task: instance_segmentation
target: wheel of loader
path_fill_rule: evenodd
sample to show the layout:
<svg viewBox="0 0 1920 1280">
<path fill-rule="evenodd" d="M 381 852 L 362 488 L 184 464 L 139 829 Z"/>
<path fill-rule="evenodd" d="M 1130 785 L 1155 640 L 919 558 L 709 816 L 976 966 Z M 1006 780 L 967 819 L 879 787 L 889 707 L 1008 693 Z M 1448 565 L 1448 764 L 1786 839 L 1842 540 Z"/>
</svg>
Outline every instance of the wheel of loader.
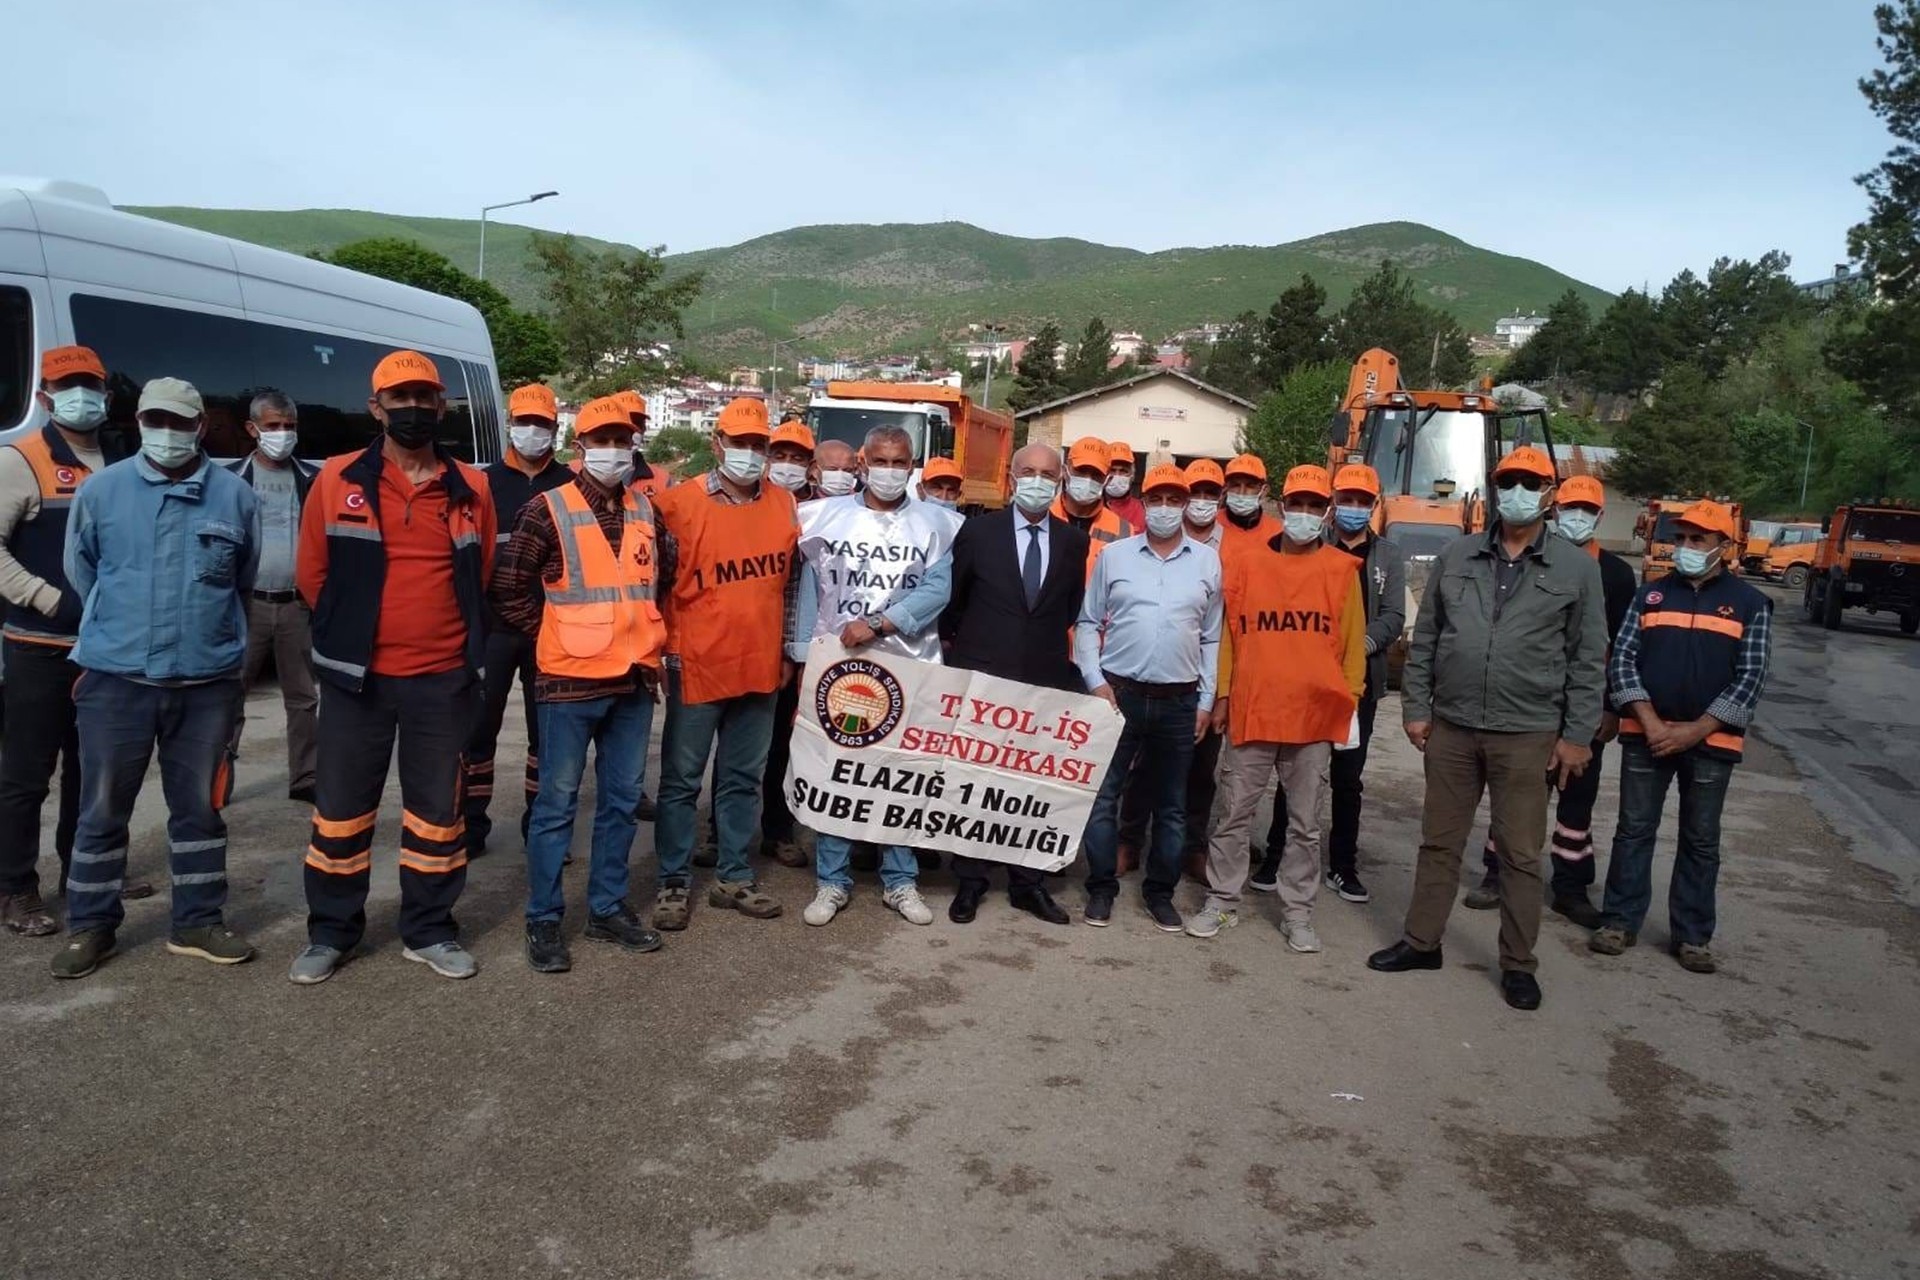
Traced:
<svg viewBox="0 0 1920 1280">
<path fill-rule="evenodd" d="M 1810 579 L 1811 574 L 1807 566 L 1799 564 L 1788 567 L 1784 574 L 1783 581 L 1786 588 L 1795 591 L 1803 590 Z"/>
</svg>

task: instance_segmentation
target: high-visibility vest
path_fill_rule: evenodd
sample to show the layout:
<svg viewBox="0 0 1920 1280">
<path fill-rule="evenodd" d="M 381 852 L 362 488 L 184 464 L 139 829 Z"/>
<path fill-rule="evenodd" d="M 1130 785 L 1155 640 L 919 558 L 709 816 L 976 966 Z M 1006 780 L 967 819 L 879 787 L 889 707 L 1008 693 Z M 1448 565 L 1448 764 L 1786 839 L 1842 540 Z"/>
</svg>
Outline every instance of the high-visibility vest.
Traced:
<svg viewBox="0 0 1920 1280">
<path fill-rule="evenodd" d="M 559 579 L 545 583 L 545 607 L 536 645 L 536 664 L 544 674 L 588 679 L 617 678 L 637 666 L 657 667 L 665 640 L 665 626 L 655 600 L 655 544 L 652 509 L 645 499 L 628 489 L 622 493 L 623 526 L 619 549 L 612 547 L 579 485 L 569 484 L 541 494 L 552 520 L 562 561 Z"/>
<path fill-rule="evenodd" d="M 706 474 L 670 486 L 653 502 L 660 529 L 674 539 L 677 561 L 665 609 L 668 625 L 667 650 L 680 658 L 680 697 L 687 704 L 708 703 L 778 689 L 783 655 L 785 592 L 799 533 L 792 494 L 765 482 L 754 500 L 740 505 L 721 502 L 710 496 Z"/>
<path fill-rule="evenodd" d="M 1087 528 L 1090 545 L 1085 567 L 1085 580 L 1090 581 L 1095 560 L 1108 544 L 1131 536 L 1136 532 L 1128 521 L 1113 511 L 1103 502 L 1098 513 Z M 1066 510 L 1064 498 L 1056 498 L 1052 511 L 1053 516 L 1063 521 L 1072 522 L 1076 519 Z"/>
<path fill-rule="evenodd" d="M 1233 649 L 1228 730 L 1235 746 L 1251 742 L 1295 744 L 1344 741 L 1357 703 L 1342 667 L 1340 651 L 1343 615 L 1354 595 L 1357 562 L 1344 552 L 1324 545 L 1307 554 L 1291 554 L 1250 545 L 1223 563 L 1223 622 Z"/>
<path fill-rule="evenodd" d="M 75 598 L 64 572 L 63 557 L 68 513 L 78 487 L 92 474 L 50 424 L 37 433 L 20 438 L 11 446 L 19 451 L 28 464 L 39 487 L 39 510 L 32 519 L 17 522 L 8 549 L 22 568 L 56 587 L 62 594 L 56 617 L 49 618 L 21 605 L 6 610 L 5 636 L 19 641 L 69 649 L 74 644 L 84 603 Z"/>
</svg>

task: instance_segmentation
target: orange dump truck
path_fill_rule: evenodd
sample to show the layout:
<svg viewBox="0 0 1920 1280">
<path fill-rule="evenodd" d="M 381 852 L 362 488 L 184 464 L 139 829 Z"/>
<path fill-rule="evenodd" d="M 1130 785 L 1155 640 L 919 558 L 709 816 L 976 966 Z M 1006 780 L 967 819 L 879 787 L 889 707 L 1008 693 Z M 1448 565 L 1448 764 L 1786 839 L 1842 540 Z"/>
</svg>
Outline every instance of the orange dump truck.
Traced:
<svg viewBox="0 0 1920 1280">
<path fill-rule="evenodd" d="M 916 465 L 932 457 L 950 457 L 963 472 L 961 507 L 990 510 L 1005 506 L 1010 497 L 1010 465 L 1014 436 L 1013 418 L 975 403 L 959 389 L 944 385 L 862 381 L 829 381 L 824 396 L 814 396 L 806 411 L 806 421 L 817 441 L 839 440 L 859 448 L 871 427 L 889 425 L 903 427 L 913 439 Z"/>
<path fill-rule="evenodd" d="M 1761 537 L 1761 522 L 1753 522 L 1752 530 L 1740 562 L 1742 571 L 1750 577 L 1784 583 L 1790 590 L 1804 590 L 1823 533 L 1820 525 L 1812 523 L 1776 523 Z"/>
<path fill-rule="evenodd" d="M 1910 636 L 1920 629 L 1920 509 L 1909 503 L 1883 499 L 1841 505 L 1826 522 L 1826 536 L 1817 546 L 1804 590 L 1803 603 L 1807 617 L 1831 630 L 1840 627 L 1843 609 L 1854 608 L 1897 614 L 1899 629 Z"/>
</svg>

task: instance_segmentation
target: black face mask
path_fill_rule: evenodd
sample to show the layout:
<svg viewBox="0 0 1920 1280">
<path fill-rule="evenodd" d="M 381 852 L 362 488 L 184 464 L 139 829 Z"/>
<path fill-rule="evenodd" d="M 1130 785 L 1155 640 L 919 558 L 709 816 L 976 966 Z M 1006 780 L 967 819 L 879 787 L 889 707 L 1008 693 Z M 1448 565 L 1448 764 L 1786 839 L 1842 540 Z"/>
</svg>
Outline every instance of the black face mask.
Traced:
<svg viewBox="0 0 1920 1280">
<path fill-rule="evenodd" d="M 402 407 L 388 410 L 387 435 L 403 448 L 418 449 L 434 440 L 441 417 L 434 409 L 422 407 Z"/>
</svg>

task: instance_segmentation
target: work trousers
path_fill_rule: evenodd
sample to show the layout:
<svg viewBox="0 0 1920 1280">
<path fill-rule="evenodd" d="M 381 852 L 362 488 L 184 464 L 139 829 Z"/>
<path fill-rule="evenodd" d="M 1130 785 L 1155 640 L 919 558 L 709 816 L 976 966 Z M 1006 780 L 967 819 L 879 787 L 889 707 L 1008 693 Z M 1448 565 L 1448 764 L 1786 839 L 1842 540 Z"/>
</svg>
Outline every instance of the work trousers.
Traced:
<svg viewBox="0 0 1920 1280">
<path fill-rule="evenodd" d="M 1084 835 L 1088 869 L 1086 888 L 1089 895 L 1117 893 L 1118 818 L 1123 789 L 1142 792 L 1152 820 L 1152 841 L 1143 878 L 1142 895 L 1148 902 L 1169 900 L 1178 884 L 1185 839 L 1188 772 L 1193 753 L 1198 696 L 1194 691 L 1174 697 L 1148 697 L 1135 686 L 1111 685 L 1124 721 L 1119 741 L 1093 805 Z"/>
<path fill-rule="evenodd" d="M 652 697 L 644 689 L 623 695 L 538 704 L 545 750 L 545 778 L 533 801 L 527 844 L 528 901 L 525 915 L 529 922 L 559 921 L 563 918 L 562 867 L 572 842 L 589 744 L 594 748 L 596 787 L 588 876 L 588 904 L 590 915 L 609 916 L 626 902 L 629 884 L 629 859 L 638 824 L 635 815 L 643 780 L 654 707 Z"/>
<path fill-rule="evenodd" d="M 6 732 L 0 743 L 0 895 L 37 893 L 42 811 L 57 767 L 60 773 L 60 793 L 54 839 L 64 884 L 73 847 L 81 793 L 81 779 L 73 691 L 80 669 L 69 660 L 67 648 L 8 639 L 4 639 L 5 680 L 4 693 Z"/>
<path fill-rule="evenodd" d="M 1224 734 L 1210 732 L 1204 739 L 1193 745 L 1185 782 L 1185 813 L 1183 833 L 1183 862 L 1190 857 L 1205 858 L 1211 824 L 1211 817 L 1217 790 L 1216 776 L 1224 740 Z M 1144 767 L 1142 759 L 1136 759 L 1133 774 L 1122 793 L 1119 812 L 1118 845 L 1138 850 L 1145 844 L 1151 810 L 1149 799 L 1152 788 L 1143 781 Z"/>
<path fill-rule="evenodd" d="M 463 776 L 464 798 L 462 806 L 468 852 L 475 855 L 484 849 L 493 826 L 489 810 L 494 791 L 497 742 L 516 676 L 520 684 L 528 742 L 524 771 L 524 805 L 520 825 L 523 842 L 527 837 L 533 800 L 539 789 L 541 740 L 540 723 L 534 696 L 536 676 L 536 639 L 503 626 L 486 636 L 484 683 L 475 702 L 475 720 L 466 746 Z"/>
<path fill-rule="evenodd" d="M 173 927 L 178 930 L 219 924 L 227 895 L 227 827 L 221 812 L 230 790 L 229 745 L 240 707 L 240 681 L 231 678 L 184 686 L 149 685 L 96 671 L 86 671 L 76 685 L 75 706 L 85 800 L 77 827 L 68 890 L 68 929 L 73 933 L 96 928 L 116 929 L 124 917 L 122 900 L 131 816 L 150 763 L 157 752 L 168 819 Z"/>
<path fill-rule="evenodd" d="M 1249 837 L 1257 807 L 1270 778 L 1277 772 L 1289 822 L 1286 850 L 1279 866 L 1278 887 L 1285 921 L 1310 921 L 1320 882 L 1321 811 L 1326 802 L 1331 744 L 1326 742 L 1294 745 L 1252 742 L 1224 748 L 1220 780 L 1222 814 L 1209 843 L 1207 904 L 1225 909 L 1237 905 L 1248 881 L 1251 857 Z"/>
<path fill-rule="evenodd" d="M 723 883 L 745 883 L 753 879 L 748 857 L 759 825 L 758 804 L 775 724 L 775 691 L 699 703 L 683 702 L 678 666 L 669 666 L 667 673 L 667 715 L 663 736 L 656 827 L 659 884 L 663 887 L 690 885 L 701 781 L 711 755 L 715 761 L 712 808 L 717 837 L 717 879 Z"/>
<path fill-rule="evenodd" d="M 787 800 L 784 783 L 790 757 L 791 734 L 799 703 L 799 683 L 797 679 L 782 686 L 776 693 L 773 730 L 761 787 L 761 805 L 760 830 L 764 840 L 775 842 L 795 840 L 795 819 Z"/>
<path fill-rule="evenodd" d="M 1357 704 L 1359 744 L 1355 749 L 1333 751 L 1329 768 L 1329 787 L 1331 794 L 1331 818 L 1327 843 L 1327 864 L 1330 871 L 1349 876 L 1357 874 L 1358 834 L 1364 794 L 1364 775 L 1378 700 L 1368 697 Z M 1277 791 L 1266 842 L 1263 867 L 1277 867 L 1281 863 L 1288 841 L 1289 810 L 1283 784 Z"/>
<path fill-rule="evenodd" d="M 1651 902 L 1653 857 L 1667 790 L 1677 778 L 1679 785 L 1678 841 L 1668 900 L 1670 930 L 1674 944 L 1708 945 L 1713 937 L 1722 812 L 1735 762 L 1695 748 L 1674 756 L 1654 757 L 1642 738 L 1622 739 L 1620 802 L 1602 910 L 1606 923 L 1637 934 L 1643 924 Z"/>
<path fill-rule="evenodd" d="M 1557 735 L 1554 731 L 1504 733 L 1470 729 L 1435 718 L 1424 754 L 1425 791 L 1422 843 L 1419 850 L 1413 894 L 1404 926 L 1406 942 L 1418 951 L 1438 949 L 1458 891 L 1462 850 L 1473 828 L 1483 792 L 1490 798 L 1490 837 L 1499 860 L 1500 915 L 1499 950 L 1501 969 L 1532 972 L 1538 967 L 1534 952 L 1542 909 L 1540 853 L 1545 837 L 1548 789 L 1545 780 Z"/>
<path fill-rule="evenodd" d="M 1592 745 L 1592 759 L 1585 771 L 1557 793 L 1551 837 L 1551 871 L 1550 894 L 1554 900 L 1572 897 L 1584 898 L 1596 879 L 1591 830 L 1593 811 L 1598 795 L 1605 744 L 1597 739 Z M 1490 840 L 1481 853 L 1485 877 L 1498 881 L 1499 857 Z"/>
<path fill-rule="evenodd" d="M 310 612 L 301 600 L 269 601 L 256 596 L 248 601 L 248 640 L 242 675 L 242 700 L 256 684 L 270 655 L 273 660 L 285 710 L 289 791 L 313 788 L 315 776 L 317 699 L 311 659 Z M 237 758 L 245 720 L 244 713 L 236 719 L 230 753 Z"/>
<path fill-rule="evenodd" d="M 357 946 L 363 935 L 377 813 L 397 742 L 403 809 L 399 871 L 401 893 L 400 936 L 407 947 L 419 948 L 455 939 L 459 933 L 452 912 L 466 881 L 467 856 L 459 808 L 462 749 L 471 733 L 478 694 L 471 671 L 460 669 L 417 677 L 369 674 L 359 693 L 328 684 L 323 691 L 319 711 L 315 809 L 304 871 L 310 941 L 345 951 Z"/>
</svg>

